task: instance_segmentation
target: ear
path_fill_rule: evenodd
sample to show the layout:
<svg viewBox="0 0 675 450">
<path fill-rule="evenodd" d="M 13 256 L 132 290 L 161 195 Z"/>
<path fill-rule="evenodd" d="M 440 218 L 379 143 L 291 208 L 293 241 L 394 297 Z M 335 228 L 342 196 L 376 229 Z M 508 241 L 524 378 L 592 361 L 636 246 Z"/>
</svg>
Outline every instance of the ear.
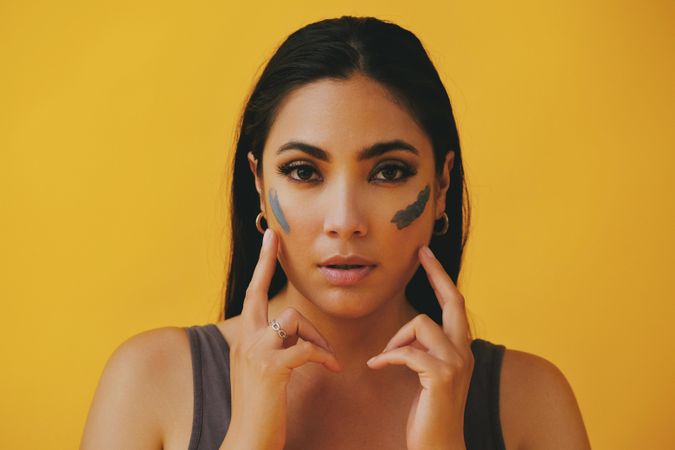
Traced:
<svg viewBox="0 0 675 450">
<path fill-rule="evenodd" d="M 446 155 L 440 179 L 437 180 L 436 199 L 436 211 L 444 212 L 446 205 L 446 195 L 450 182 L 450 172 L 453 170 L 455 151 L 451 150 Z M 440 216 L 435 218 L 437 219 L 441 217 Z"/>
<path fill-rule="evenodd" d="M 257 171 L 258 161 L 255 157 L 252 152 L 249 151 L 247 154 L 250 169 L 254 175 L 255 181 L 255 186 L 257 191 L 259 195 L 260 203 L 260 209 L 265 215 L 265 205 L 263 191 L 263 183 L 261 177 L 258 176 Z"/>
</svg>

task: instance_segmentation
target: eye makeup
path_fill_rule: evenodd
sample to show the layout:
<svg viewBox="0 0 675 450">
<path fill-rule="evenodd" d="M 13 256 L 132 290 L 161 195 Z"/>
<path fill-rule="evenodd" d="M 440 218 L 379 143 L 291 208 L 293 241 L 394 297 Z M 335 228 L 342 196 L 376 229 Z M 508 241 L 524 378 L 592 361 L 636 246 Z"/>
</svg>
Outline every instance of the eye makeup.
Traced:
<svg viewBox="0 0 675 450">
<path fill-rule="evenodd" d="M 429 184 L 423 190 L 418 193 L 417 200 L 404 208 L 404 209 L 397 211 L 391 220 L 391 223 L 395 223 L 398 229 L 401 229 L 409 225 L 421 215 L 429 198 L 430 192 Z"/>
<path fill-rule="evenodd" d="M 298 160 L 279 165 L 276 172 L 287 177 L 290 181 L 302 183 L 315 183 L 323 180 L 320 178 L 304 178 L 301 173 L 307 174 L 311 177 L 315 173 L 319 173 L 313 164 L 306 161 Z M 383 182 L 392 184 L 399 183 L 416 174 L 417 172 L 415 168 L 401 161 L 390 161 L 379 165 L 373 170 L 372 174 L 387 173 L 394 173 L 395 178 L 383 177 L 371 178 L 377 183 Z M 294 172 L 297 176 L 290 176 Z M 396 177 L 399 173 L 401 175 Z"/>
<path fill-rule="evenodd" d="M 290 228 L 282 211 L 281 206 L 279 202 L 277 193 L 275 189 L 270 189 L 268 192 L 268 198 L 273 212 L 275 217 L 287 235 L 290 232 Z"/>
</svg>

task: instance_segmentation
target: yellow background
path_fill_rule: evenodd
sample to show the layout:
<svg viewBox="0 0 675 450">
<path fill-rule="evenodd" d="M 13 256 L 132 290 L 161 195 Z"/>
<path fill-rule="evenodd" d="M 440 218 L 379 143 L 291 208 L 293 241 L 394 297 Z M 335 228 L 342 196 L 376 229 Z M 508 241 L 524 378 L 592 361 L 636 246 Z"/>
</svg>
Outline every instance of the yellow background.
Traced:
<svg viewBox="0 0 675 450">
<path fill-rule="evenodd" d="M 546 357 L 565 372 L 578 399 L 594 449 L 672 449 L 675 390 L 674 329 L 675 181 L 675 3 L 664 1 L 356 1 L 322 7 L 313 1 L 236 2 L 134 1 L 1 1 L 0 6 L 0 227 L 2 326 L 0 449 L 76 448 L 100 373 L 111 352 L 129 336 L 154 327 L 196 325 L 218 319 L 226 260 L 226 168 L 243 102 L 265 61 L 288 34 L 308 22 L 344 14 L 373 15 L 396 22 L 419 35 L 437 66 L 453 103 L 461 137 L 473 210 L 472 227 L 460 289 L 465 294 L 478 337 Z"/>
</svg>

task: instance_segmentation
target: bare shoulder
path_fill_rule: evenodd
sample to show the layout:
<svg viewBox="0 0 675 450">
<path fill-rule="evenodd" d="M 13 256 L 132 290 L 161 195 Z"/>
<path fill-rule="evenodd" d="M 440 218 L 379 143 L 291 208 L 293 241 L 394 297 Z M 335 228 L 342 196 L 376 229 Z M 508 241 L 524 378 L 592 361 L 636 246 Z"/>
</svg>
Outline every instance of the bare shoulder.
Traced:
<svg viewBox="0 0 675 450">
<path fill-rule="evenodd" d="M 191 383 L 190 372 L 191 359 L 187 334 L 182 327 L 163 327 L 138 333 L 122 342 L 112 353 L 103 370 L 88 415 L 81 443 L 81 450 L 92 449 L 162 449 L 167 412 L 174 401 L 170 393 L 182 391 L 173 387 Z"/>
<path fill-rule="evenodd" d="M 588 450 L 591 446 L 573 390 L 562 371 L 553 363 L 537 355 L 513 349 L 506 349 L 503 357 L 500 382 L 500 419 L 507 449 L 521 450 L 540 449 L 544 450 L 563 449 Z"/>
</svg>

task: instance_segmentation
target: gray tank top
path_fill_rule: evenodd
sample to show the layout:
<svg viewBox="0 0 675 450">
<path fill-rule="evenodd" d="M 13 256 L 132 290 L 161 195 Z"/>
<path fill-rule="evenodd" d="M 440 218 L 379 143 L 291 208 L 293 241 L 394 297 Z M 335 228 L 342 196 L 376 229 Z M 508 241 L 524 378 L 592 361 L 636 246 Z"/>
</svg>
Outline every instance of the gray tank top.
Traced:
<svg viewBox="0 0 675 450">
<path fill-rule="evenodd" d="M 229 361 L 229 346 L 216 324 L 207 324 L 184 327 L 189 337 L 192 361 L 194 392 L 194 409 L 192 427 L 188 450 L 218 450 L 226 434 L 230 421 L 230 403 L 231 399 Z M 499 384 L 501 365 L 505 347 L 482 339 L 474 339 L 471 345 L 475 363 L 467 399 L 464 422 L 464 432 L 466 447 L 472 450 L 505 450 L 499 414 Z"/>
</svg>

